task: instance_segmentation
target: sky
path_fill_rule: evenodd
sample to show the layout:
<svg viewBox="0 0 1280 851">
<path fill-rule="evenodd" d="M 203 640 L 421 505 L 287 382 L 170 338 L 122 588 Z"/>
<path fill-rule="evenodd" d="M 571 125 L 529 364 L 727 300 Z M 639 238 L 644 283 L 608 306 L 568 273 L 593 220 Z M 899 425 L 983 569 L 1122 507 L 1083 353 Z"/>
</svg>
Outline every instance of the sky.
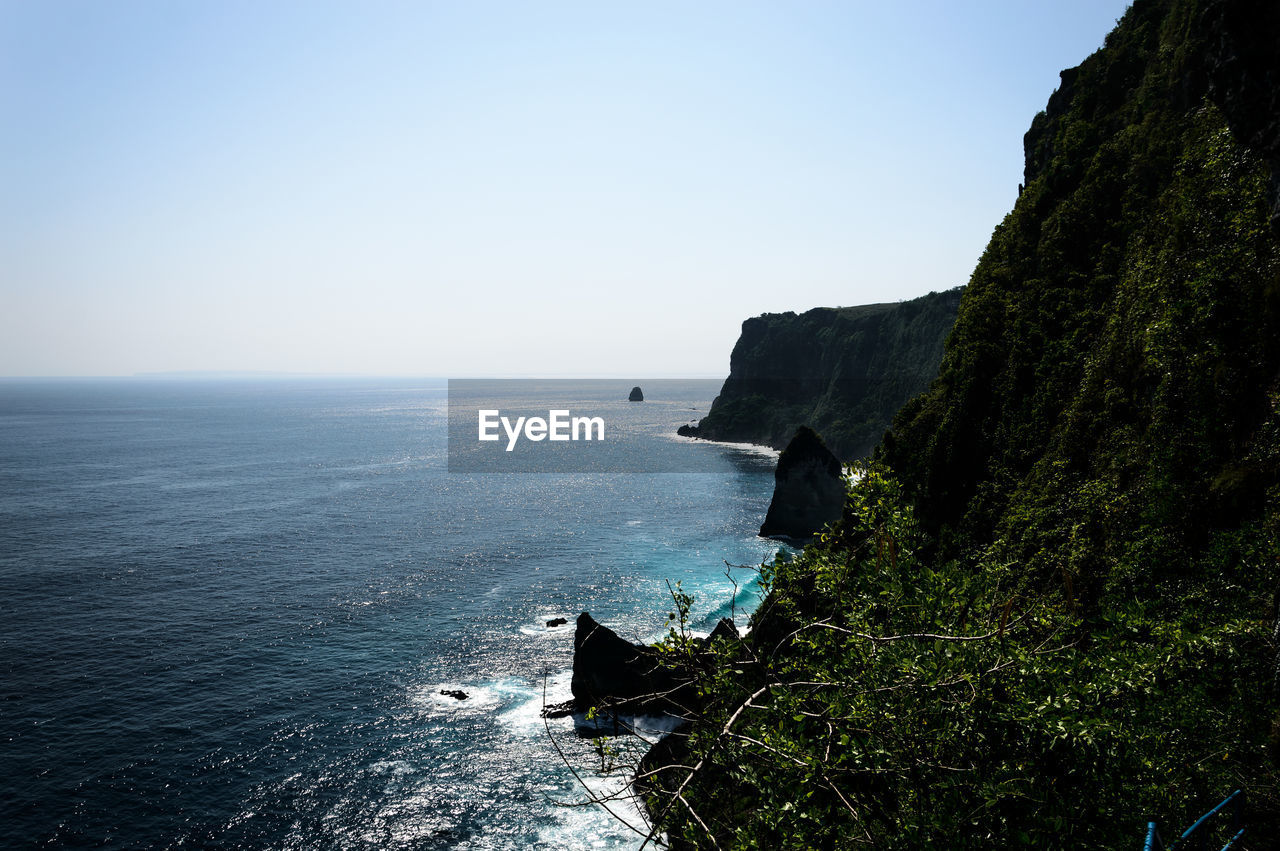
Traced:
<svg viewBox="0 0 1280 851">
<path fill-rule="evenodd" d="M 1119 0 L 752 2 L 319 2 L 0 0 L 0 376 L 104 376 L 179 371 L 442 376 L 723 376 L 743 319 L 762 313 L 902 300 L 965 283 L 995 227 L 1012 207 L 1022 175 L 1022 135 L 1068 68 L 1096 50 L 1128 4 Z"/>
</svg>

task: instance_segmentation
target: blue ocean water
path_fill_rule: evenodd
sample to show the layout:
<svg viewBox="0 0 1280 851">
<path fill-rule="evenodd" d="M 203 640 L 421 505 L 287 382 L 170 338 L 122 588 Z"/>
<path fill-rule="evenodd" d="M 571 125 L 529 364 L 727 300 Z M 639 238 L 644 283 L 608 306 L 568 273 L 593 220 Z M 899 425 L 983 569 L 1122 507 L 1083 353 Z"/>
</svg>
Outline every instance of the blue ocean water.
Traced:
<svg viewBox="0 0 1280 851">
<path fill-rule="evenodd" d="M 238 382 L 134 380 L 0 382 L 0 791 L 0 846 L 304 848 L 629 848 L 639 840 L 597 807 L 572 806 L 585 796 L 551 744 L 539 708 L 567 697 L 574 616 L 584 609 L 634 639 L 654 639 L 666 623 L 668 580 L 696 594 L 695 629 L 730 611 L 733 588 L 723 563 L 757 565 L 778 547 L 754 537 L 772 488 L 772 459 L 744 449 L 701 443 L 713 461 L 699 474 L 468 475 L 446 472 L 446 395 L 443 381 L 316 380 Z M 636 452 L 688 451 L 667 433 L 637 443 Z M 569 759 L 587 765 L 594 758 L 588 745 L 562 734 Z M 753 573 L 742 569 L 737 604 L 751 606 Z M 469 693 L 465 702 L 439 693 L 454 687 Z M 568 617 L 566 627 L 546 628 L 552 617 Z"/>
</svg>

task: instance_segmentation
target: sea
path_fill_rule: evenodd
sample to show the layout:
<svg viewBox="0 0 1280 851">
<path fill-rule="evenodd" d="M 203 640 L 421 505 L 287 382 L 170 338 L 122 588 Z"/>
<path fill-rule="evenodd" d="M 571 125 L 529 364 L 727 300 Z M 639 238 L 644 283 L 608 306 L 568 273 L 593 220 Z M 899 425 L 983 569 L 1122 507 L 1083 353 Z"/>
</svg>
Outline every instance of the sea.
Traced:
<svg viewBox="0 0 1280 851">
<path fill-rule="evenodd" d="M 770 499 L 775 456 L 767 450 L 679 439 L 674 427 L 705 412 L 711 400 L 705 381 L 642 403 L 657 427 L 628 431 L 636 470 L 665 469 L 653 459 L 696 454 L 695 472 L 450 472 L 447 382 L 427 379 L 226 379 L 0 380 L 0 847 L 626 849 L 642 845 L 643 819 L 622 797 L 607 810 L 589 799 L 625 788 L 625 776 L 570 719 L 544 720 L 542 707 L 568 699 L 574 619 L 583 610 L 635 642 L 664 635 L 674 587 L 695 597 L 689 629 L 706 633 L 721 616 L 744 616 L 758 602 L 758 565 L 779 553 L 779 545 L 755 536 Z"/>
</svg>

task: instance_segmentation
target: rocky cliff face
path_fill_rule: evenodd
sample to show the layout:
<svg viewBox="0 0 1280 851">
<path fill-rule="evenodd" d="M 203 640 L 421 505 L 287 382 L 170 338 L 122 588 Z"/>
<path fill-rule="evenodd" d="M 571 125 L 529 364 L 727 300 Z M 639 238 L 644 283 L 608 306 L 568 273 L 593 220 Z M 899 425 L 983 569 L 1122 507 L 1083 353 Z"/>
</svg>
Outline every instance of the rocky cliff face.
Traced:
<svg viewBox="0 0 1280 851">
<path fill-rule="evenodd" d="M 715 440 L 759 443 L 782 449 L 802 424 L 816 429 L 837 456 L 848 461 L 869 454 L 903 403 L 926 388 L 936 374 L 945 340 L 954 321 L 962 290 L 955 289 L 899 303 L 845 308 L 819 308 L 802 313 L 767 314 L 746 320 L 731 356 L 730 373 L 709 412 L 700 423 L 680 428 L 683 435 Z"/>
<path fill-rule="evenodd" d="M 883 447 L 883 457 L 915 492 L 927 523 L 957 531 L 965 540 L 1024 539 L 1027 517 L 1008 512 L 1026 499 L 1069 501 L 1071 491 L 1098 479 L 1141 506 L 1148 522 L 1191 533 L 1213 517 L 1235 522 L 1257 511 L 1275 462 L 1257 440 L 1274 414 L 1271 400 L 1280 363 L 1280 292 L 1274 236 L 1268 227 L 1276 177 L 1266 167 L 1277 155 L 1278 4 L 1238 0 L 1207 2 L 1136 2 L 1100 52 L 1062 75 L 1062 83 L 1026 135 L 1025 191 L 994 235 L 967 288 L 937 382 L 902 411 Z M 1026 546 L 1046 561 L 1053 556 L 1028 540 Z"/>
</svg>

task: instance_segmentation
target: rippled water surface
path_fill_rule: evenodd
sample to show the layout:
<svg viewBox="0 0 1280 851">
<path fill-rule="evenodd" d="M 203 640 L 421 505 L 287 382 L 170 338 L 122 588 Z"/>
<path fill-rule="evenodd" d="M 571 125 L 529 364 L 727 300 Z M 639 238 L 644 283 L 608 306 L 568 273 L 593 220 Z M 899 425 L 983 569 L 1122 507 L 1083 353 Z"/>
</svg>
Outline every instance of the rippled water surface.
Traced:
<svg viewBox="0 0 1280 851">
<path fill-rule="evenodd" d="M 651 638 L 665 625 L 668 579 L 695 593 L 700 628 L 732 607 L 724 561 L 756 565 L 776 548 L 754 537 L 770 495 L 773 461 L 754 452 L 703 443 L 716 471 L 693 474 L 466 475 L 446 472 L 446 390 L 440 381 L 0 382 L 0 670 L 4 670 L 0 745 L 0 845 L 114 844 L 120 847 L 217 846 L 225 847 L 626 848 L 639 842 L 596 808 L 565 807 L 583 795 L 551 745 L 538 709 L 568 696 L 573 617 L 584 609 L 634 639 Z M 657 435 L 635 449 L 651 454 L 679 444 Z M 590 749 L 567 736 L 570 760 L 590 763 Z M 706 400 L 682 400 L 677 425 Z M 442 689 L 463 689 L 466 701 L 440 694 Z M 545 627 L 557 615 L 570 619 L 566 627 Z"/>
</svg>

